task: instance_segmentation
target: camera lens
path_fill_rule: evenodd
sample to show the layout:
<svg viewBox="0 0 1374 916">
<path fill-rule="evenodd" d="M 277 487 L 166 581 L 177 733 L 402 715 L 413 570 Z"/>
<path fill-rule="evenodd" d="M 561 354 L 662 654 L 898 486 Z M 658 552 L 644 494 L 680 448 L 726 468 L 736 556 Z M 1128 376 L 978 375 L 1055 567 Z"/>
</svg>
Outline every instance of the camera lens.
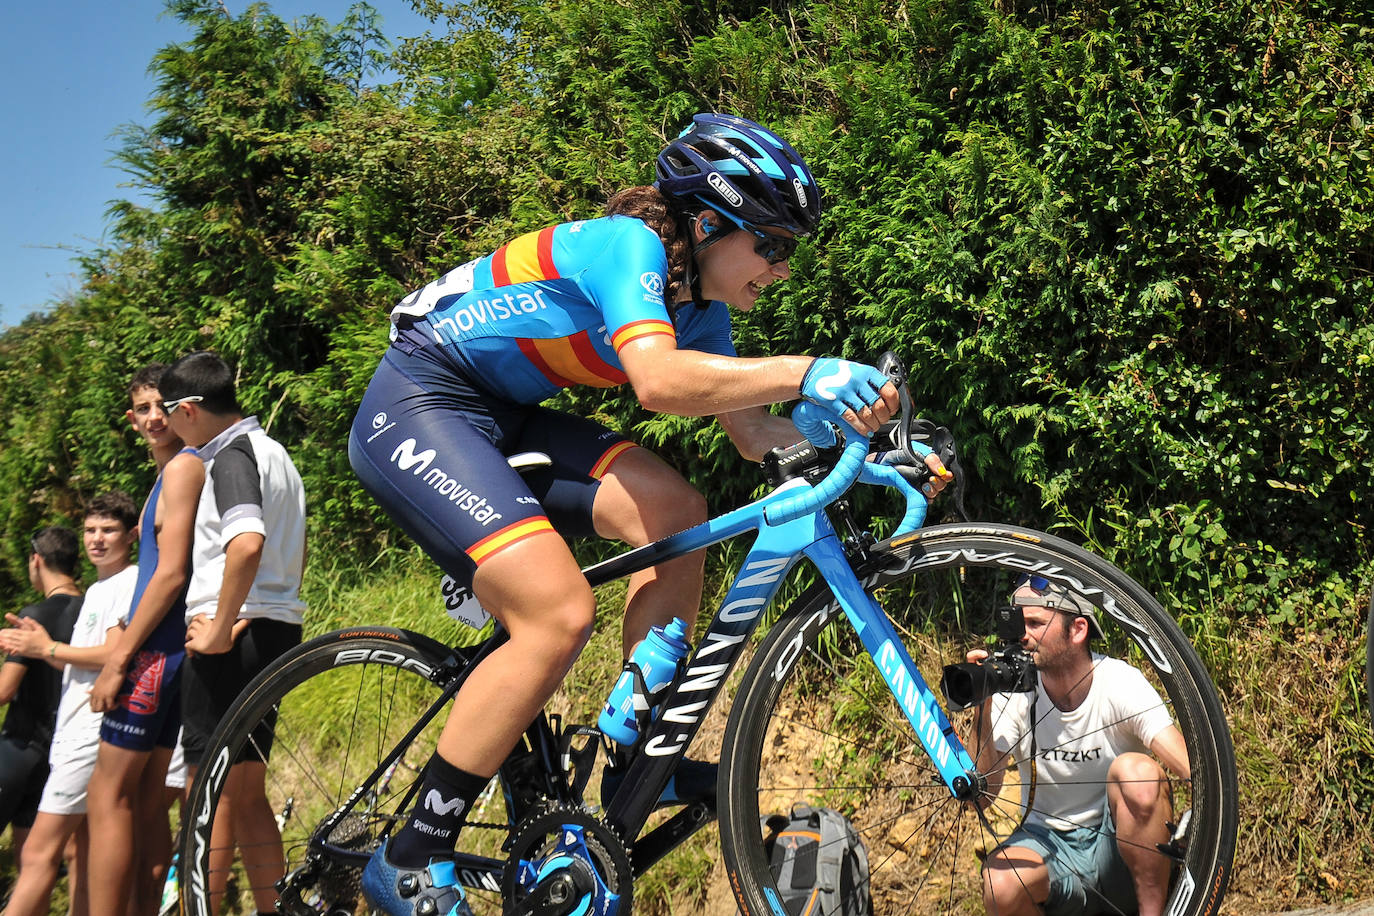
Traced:
<svg viewBox="0 0 1374 916">
<path fill-rule="evenodd" d="M 950 706 L 957 710 L 967 709 L 981 702 L 995 691 L 988 665 L 967 662 L 944 666 L 940 687 Z"/>
</svg>

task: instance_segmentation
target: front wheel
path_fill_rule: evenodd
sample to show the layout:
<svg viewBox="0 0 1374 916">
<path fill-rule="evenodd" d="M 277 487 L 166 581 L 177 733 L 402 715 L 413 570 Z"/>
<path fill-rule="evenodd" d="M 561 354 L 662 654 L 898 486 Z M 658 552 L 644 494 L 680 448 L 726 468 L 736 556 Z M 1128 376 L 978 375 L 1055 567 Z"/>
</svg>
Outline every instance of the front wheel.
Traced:
<svg viewBox="0 0 1374 916">
<path fill-rule="evenodd" d="M 768 819 L 800 805 L 837 810 L 853 824 L 867 849 L 871 911 L 878 916 L 995 912 L 1006 907 L 997 893 L 1018 894 L 1029 876 L 1012 867 L 1012 891 L 985 890 L 984 861 L 1004 842 L 1013 847 L 1025 842 L 1023 828 L 1051 824 L 1090 842 L 1101 833 L 1109 786 L 1092 759 L 1131 748 L 1115 743 L 1132 728 L 1108 710 L 1100 718 L 1101 731 L 1073 743 L 1054 730 L 1043 692 L 1009 693 L 993 697 L 995 750 L 980 755 L 971 711 L 946 714 L 987 781 L 976 803 L 956 801 L 918 742 L 905 714 L 829 592 L 820 586 L 791 607 L 767 636 L 746 673 L 726 730 L 722 763 L 720 830 L 728 876 L 743 914 L 800 913 L 771 870 Z M 1155 730 L 1161 709 L 1176 725 L 1186 749 L 1185 773 L 1149 781 L 1168 812 L 1168 828 L 1106 840 L 1145 873 L 1163 877 L 1167 916 L 1214 916 L 1228 881 L 1237 828 L 1237 789 L 1233 750 L 1220 701 L 1203 666 L 1171 617 L 1140 585 L 1106 562 L 1061 539 L 1009 525 L 938 526 L 878 546 L 878 571 L 864 582 L 885 609 L 925 681 L 937 690 L 943 666 L 964 661 L 970 648 L 993 649 L 996 617 L 1027 572 L 1042 576 L 1091 600 L 1103 634 L 1093 642 L 1091 702 L 1101 710 L 1113 709 L 1113 686 L 1135 679 L 1134 691 L 1151 690 Z M 1117 880 L 1102 894 L 1087 890 L 1087 913 L 1134 913 L 1135 901 L 1113 891 L 1133 889 L 1131 880 Z M 1089 777 L 1063 779 L 1077 763 Z M 1145 675 L 1129 677 L 1122 663 Z"/>
</svg>

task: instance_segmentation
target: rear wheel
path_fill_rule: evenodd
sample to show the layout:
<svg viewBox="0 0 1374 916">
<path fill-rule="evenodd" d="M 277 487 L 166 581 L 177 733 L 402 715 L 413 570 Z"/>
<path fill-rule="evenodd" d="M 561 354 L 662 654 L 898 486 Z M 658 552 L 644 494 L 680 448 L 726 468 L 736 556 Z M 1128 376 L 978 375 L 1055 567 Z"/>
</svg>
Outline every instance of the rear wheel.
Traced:
<svg viewBox="0 0 1374 916">
<path fill-rule="evenodd" d="M 1037 757 L 1088 753 L 1081 747 L 1045 747 L 1030 738 L 1044 709 L 993 723 L 994 733 L 1015 736 L 998 764 L 986 767 L 989 785 L 977 806 L 954 800 L 917 740 L 901 708 L 847 622 L 829 625 L 843 614 L 828 589 L 820 588 L 799 600 L 768 634 L 745 675 L 724 739 L 721 826 L 723 854 L 739 905 L 745 914 L 785 914 L 769 862 L 762 819 L 804 805 L 836 809 L 854 824 L 867 847 L 873 910 L 876 915 L 996 912 L 997 898 L 983 899 L 983 859 L 1048 802 L 1046 787 L 1039 783 Z M 1093 651 L 1125 661 L 1143 674 L 1183 736 L 1191 773 L 1172 776 L 1166 789 L 1175 835 L 1132 847 L 1168 877 L 1168 916 L 1213 916 L 1228 881 L 1237 825 L 1237 787 L 1232 744 L 1217 693 L 1195 653 L 1158 602 L 1117 568 L 1060 539 L 1007 525 L 938 526 L 883 546 L 887 562 L 865 582 L 888 614 L 924 679 L 937 691 L 943 666 L 964 661 L 970 648 L 993 648 L 994 616 L 1029 570 L 1091 598 L 1104 631 Z M 971 711 L 953 712 L 942 698 L 941 704 L 972 757 L 979 758 Z M 1089 898 L 1090 912 L 1130 912 L 1130 904 Z M 1094 657 L 1099 688 L 1122 675 Z M 1093 797 L 1106 799 L 1107 785 L 1098 782 Z M 1096 831 L 1096 815 L 1078 825 Z"/>
<path fill-rule="evenodd" d="M 439 683 L 461 663 L 452 649 L 419 634 L 383 628 L 329 633 L 293 649 L 251 683 L 217 731 L 192 788 L 181 853 L 184 911 L 193 916 L 213 915 L 212 890 L 225 884 L 235 855 L 215 830 L 229 762 L 261 750 L 265 740 L 272 740 L 265 787 L 281 833 L 282 859 L 270 876 L 260 871 L 254 880 L 282 887 L 280 912 L 287 914 L 364 914 L 370 912 L 358 889 L 362 868 L 384 837 L 394 832 L 408 812 L 420 772 L 432 754 L 445 717 L 441 710 L 377 781 L 365 785 L 370 774 L 442 695 Z M 501 913 L 499 882 L 509 830 L 504 797 L 494 780 L 463 831 L 461 849 L 474 855 L 459 872 L 477 916 Z"/>
</svg>

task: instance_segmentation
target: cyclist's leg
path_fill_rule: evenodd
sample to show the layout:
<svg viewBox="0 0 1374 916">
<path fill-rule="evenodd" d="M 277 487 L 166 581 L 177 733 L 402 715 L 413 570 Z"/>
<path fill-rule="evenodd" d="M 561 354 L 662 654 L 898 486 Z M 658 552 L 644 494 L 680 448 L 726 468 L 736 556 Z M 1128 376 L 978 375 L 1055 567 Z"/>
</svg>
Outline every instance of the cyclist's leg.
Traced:
<svg viewBox="0 0 1374 916">
<path fill-rule="evenodd" d="M 522 431 L 544 419 L 537 409 L 495 401 L 447 370 L 392 350 L 379 366 L 355 419 L 349 443 L 350 461 L 364 486 L 390 516 L 449 576 L 471 584 L 480 604 L 506 627 L 511 640 L 474 670 L 457 697 L 439 747 L 440 757 L 476 776 L 491 777 L 562 678 L 589 636 L 593 613 L 592 594 L 565 542 L 556 532 L 536 493 L 506 462 L 505 453 L 524 449 Z"/>
<path fill-rule="evenodd" d="M 566 673 L 589 636 L 594 608 L 592 593 L 569 550 L 529 487 L 507 464 L 500 447 L 514 439 L 529 417 L 529 408 L 491 402 L 461 378 L 392 352 L 379 368 L 365 396 L 350 437 L 350 460 L 361 481 L 388 513 L 451 577 L 471 584 L 479 602 L 508 630 L 510 640 L 471 671 L 455 701 L 413 810 L 387 851 L 397 857 L 377 867 L 368 887 L 382 890 L 393 881 L 396 866 L 413 869 L 450 852 L 465 813 Z M 373 900 L 390 911 L 402 912 L 403 900 Z"/>
<path fill-rule="evenodd" d="M 589 637 L 595 608 L 591 590 L 563 539 L 550 531 L 533 536 L 491 557 L 473 576 L 473 590 L 479 601 L 509 631 L 510 639 L 473 670 L 457 696 L 439 743 L 440 755 L 462 769 L 485 777 L 492 777 L 524 731 L 556 690 Z"/>
<path fill-rule="evenodd" d="M 543 408 L 526 425 L 518 441 L 519 450 L 543 451 L 553 458 L 553 468 L 528 475 L 528 483 L 561 533 L 594 535 L 639 547 L 707 521 L 706 500 L 676 471 L 652 453 L 593 421 Z M 626 658 L 652 625 L 667 625 L 676 615 L 692 625 L 700 607 L 705 552 L 697 552 L 634 574 L 629 579 L 623 630 L 623 651 Z"/>
<path fill-rule="evenodd" d="M 625 452 L 602 481 L 595 500 L 594 515 L 598 533 L 638 547 L 707 521 L 706 501 L 682 476 L 644 448 L 632 448 Z M 678 616 L 688 623 L 689 634 L 699 609 L 703 584 L 704 552 L 699 551 L 636 573 L 629 578 L 624 624 L 623 651 L 626 658 L 652 625 L 665 625 Z"/>
</svg>

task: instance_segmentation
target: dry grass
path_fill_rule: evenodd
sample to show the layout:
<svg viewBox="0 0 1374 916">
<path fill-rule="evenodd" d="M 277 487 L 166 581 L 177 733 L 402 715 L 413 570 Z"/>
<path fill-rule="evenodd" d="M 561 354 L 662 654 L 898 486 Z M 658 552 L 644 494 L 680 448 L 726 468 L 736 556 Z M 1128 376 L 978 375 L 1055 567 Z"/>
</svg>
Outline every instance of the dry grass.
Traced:
<svg viewBox="0 0 1374 916">
<path fill-rule="evenodd" d="M 1362 656 L 1363 620 L 1341 632 L 1302 633 L 1290 638 L 1264 625 L 1237 633 L 1227 701 L 1237 755 L 1241 793 L 1241 823 L 1234 876 L 1227 908 L 1237 913 L 1274 912 L 1317 903 L 1374 898 L 1374 821 L 1374 740 L 1363 695 L 1362 673 L 1354 664 Z"/>
</svg>

